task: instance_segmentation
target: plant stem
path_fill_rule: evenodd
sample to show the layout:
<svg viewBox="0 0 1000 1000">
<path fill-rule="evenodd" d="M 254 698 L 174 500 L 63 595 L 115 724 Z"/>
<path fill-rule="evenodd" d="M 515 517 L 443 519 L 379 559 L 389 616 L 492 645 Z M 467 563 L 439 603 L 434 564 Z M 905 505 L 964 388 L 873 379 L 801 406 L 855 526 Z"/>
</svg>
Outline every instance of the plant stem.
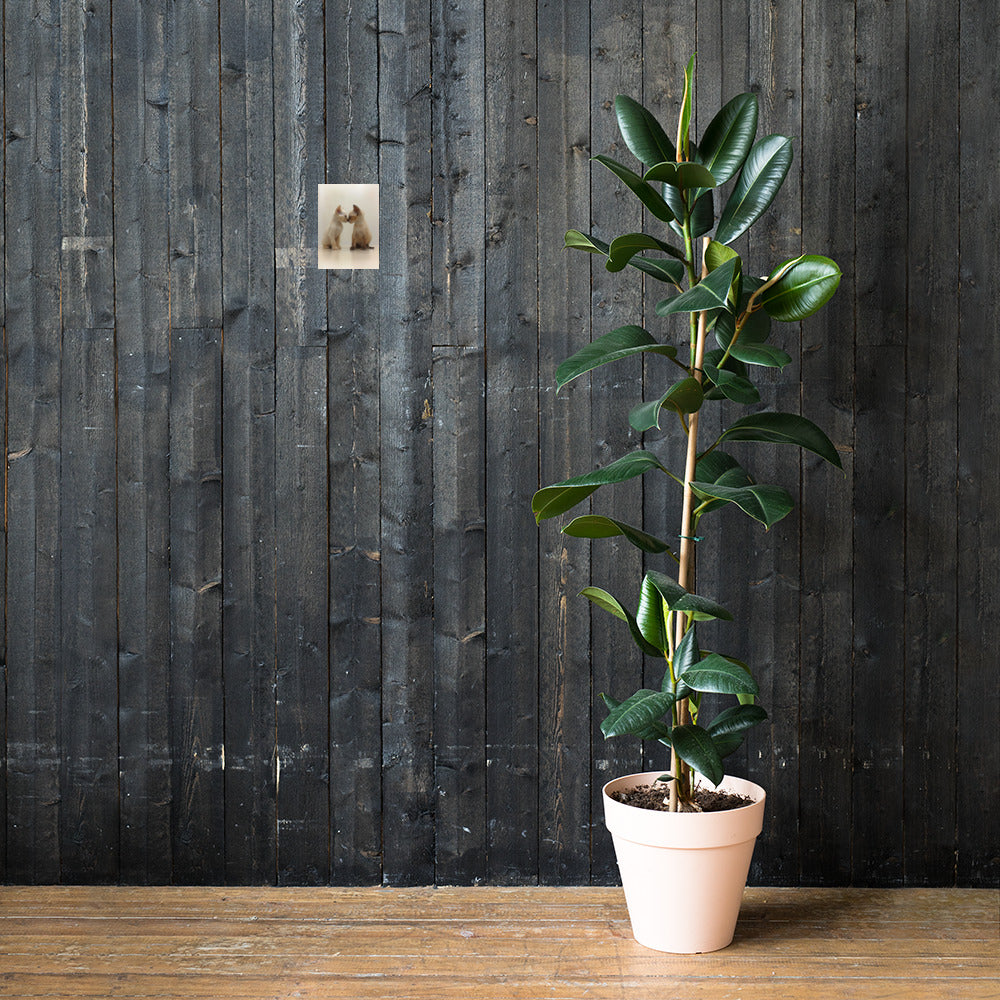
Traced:
<svg viewBox="0 0 1000 1000">
<path fill-rule="evenodd" d="M 695 545 L 693 535 L 695 496 L 690 484 L 695 478 L 697 458 L 697 438 L 700 410 L 690 415 L 688 428 L 681 530 L 681 543 L 679 556 L 678 585 L 690 590 L 694 587 L 695 565 Z M 671 752 L 671 773 L 675 776 L 670 786 L 670 811 L 677 811 L 679 792 L 686 797 L 689 791 L 686 778 L 687 767 L 678 756 L 675 749 Z M 691 359 L 693 375 L 700 383 L 703 379 L 703 361 L 707 331 L 707 313 L 701 312 L 698 316 L 693 355 Z M 689 720 L 689 709 L 687 699 L 682 699 L 677 705 L 677 725 L 685 725 Z M 679 645 L 685 633 L 686 616 L 678 614 L 676 620 L 675 647 Z M 702 277 L 707 273 L 707 267 L 703 262 Z M 709 241 L 705 238 L 703 252 Z"/>
</svg>

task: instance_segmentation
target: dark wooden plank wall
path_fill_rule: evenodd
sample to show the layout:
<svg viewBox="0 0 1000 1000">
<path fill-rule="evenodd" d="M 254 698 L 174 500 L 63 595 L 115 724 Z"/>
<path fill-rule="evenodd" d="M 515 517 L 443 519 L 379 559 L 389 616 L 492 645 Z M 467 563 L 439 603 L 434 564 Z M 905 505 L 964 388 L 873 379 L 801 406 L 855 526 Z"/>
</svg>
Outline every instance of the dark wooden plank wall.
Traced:
<svg viewBox="0 0 1000 1000">
<path fill-rule="evenodd" d="M 660 368 L 635 362 L 554 393 L 554 366 L 584 342 L 628 321 L 656 327 L 656 291 L 559 247 L 568 226 L 610 235 L 642 225 L 641 212 L 589 155 L 622 155 L 612 101 L 627 92 L 672 122 L 688 53 L 698 49 L 701 129 L 720 102 L 749 87 L 761 96 L 761 129 L 793 136 L 797 163 L 770 217 L 742 246 L 757 271 L 801 249 L 829 251 L 845 269 L 840 294 L 822 315 L 782 335 L 795 363 L 766 390 L 766 402 L 810 416 L 832 432 L 847 476 L 778 449 L 760 451 L 758 465 L 804 502 L 769 535 L 734 516 L 703 548 L 699 588 L 729 603 L 740 621 L 725 640 L 758 668 L 773 724 L 756 732 L 732 768 L 766 784 L 771 808 L 751 874 L 757 883 L 998 884 L 1000 860 L 993 810 L 1000 774 L 1000 685 L 997 680 L 1000 476 L 995 444 L 997 156 L 997 13 L 986 0 L 833 2 L 449 0 L 189 0 L 4 4 L 3 473 L 0 877 L 10 882 L 263 883 L 603 883 L 617 875 L 600 816 L 600 785 L 615 773 L 663 760 L 600 736 L 596 695 L 654 680 L 614 622 L 574 595 L 590 581 L 633 598 L 643 563 L 629 546 L 589 545 L 534 525 L 527 505 L 536 486 L 611 460 L 636 444 L 623 417 L 632 401 L 657 390 Z M 315 267 L 317 183 L 380 184 L 381 270 L 321 272 Z M 594 500 L 594 508 L 675 535 L 671 513 L 657 492 L 634 483 Z"/>
</svg>

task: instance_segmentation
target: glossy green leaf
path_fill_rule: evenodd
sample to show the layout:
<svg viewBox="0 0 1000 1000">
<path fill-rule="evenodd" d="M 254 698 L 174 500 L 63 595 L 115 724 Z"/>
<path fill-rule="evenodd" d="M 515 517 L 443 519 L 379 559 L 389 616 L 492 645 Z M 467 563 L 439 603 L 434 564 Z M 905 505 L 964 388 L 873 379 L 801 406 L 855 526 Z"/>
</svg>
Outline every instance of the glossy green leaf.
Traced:
<svg viewBox="0 0 1000 1000">
<path fill-rule="evenodd" d="M 672 358 L 678 354 L 675 346 L 659 344 L 643 327 L 628 325 L 613 330 L 587 345 L 559 365 L 556 372 L 557 388 L 561 388 L 577 377 L 603 365 L 642 353 L 653 353 Z"/>
<path fill-rule="evenodd" d="M 737 402 L 745 404 L 752 404 L 760 401 L 760 394 L 756 387 L 746 378 L 729 371 L 719 369 L 713 365 L 705 363 L 702 367 L 706 375 L 725 397 Z"/>
<path fill-rule="evenodd" d="M 654 115 L 633 99 L 624 95 L 618 95 L 615 100 L 615 107 L 619 128 L 626 145 L 636 158 L 644 164 L 650 165 L 663 161 L 673 161 L 676 157 L 674 145 Z"/>
<path fill-rule="evenodd" d="M 736 505 L 751 517 L 763 523 L 767 529 L 787 515 L 793 509 L 793 500 L 787 492 L 779 486 L 755 485 L 739 487 L 692 482 L 691 489 L 702 499 L 719 499 Z"/>
<path fill-rule="evenodd" d="M 717 182 L 711 171 L 701 164 L 687 161 L 680 162 L 663 162 L 656 164 L 645 172 L 642 180 L 649 181 L 657 181 L 681 189 L 712 188 L 716 186 Z"/>
<path fill-rule="evenodd" d="M 629 265 L 662 282 L 679 285 L 683 279 L 685 272 L 684 264 L 680 260 L 672 259 L 653 259 L 635 255 L 630 258 Z"/>
<path fill-rule="evenodd" d="M 747 670 L 719 654 L 712 653 L 687 670 L 684 676 L 685 683 L 695 690 L 707 693 L 736 694 L 756 694 L 760 692 L 757 683 Z"/>
<path fill-rule="evenodd" d="M 697 312 L 705 310 L 726 308 L 730 290 L 736 275 L 739 258 L 736 257 L 722 264 L 710 273 L 697 284 L 672 300 L 664 311 L 664 315 L 672 313 Z"/>
<path fill-rule="evenodd" d="M 663 650 L 651 645 L 644 637 L 639 628 L 635 617 L 608 592 L 596 587 L 586 587 L 579 594 L 614 616 L 627 623 L 633 640 L 643 653 L 659 658 L 663 656 Z"/>
<path fill-rule="evenodd" d="M 669 545 L 662 540 L 628 523 L 607 517 L 595 515 L 585 515 L 576 518 L 560 530 L 571 537 L 600 538 L 623 536 L 633 545 L 643 551 L 654 554 L 667 553 L 676 558 Z"/>
<path fill-rule="evenodd" d="M 690 667 L 701 660 L 702 655 L 697 642 L 696 626 L 692 625 L 685 633 L 674 654 L 673 665 L 674 674 L 677 679 L 677 688 L 675 692 L 678 699 L 685 698 L 691 694 L 691 690 L 683 680 L 683 676 Z M 666 678 L 669 679 L 669 671 Z"/>
<path fill-rule="evenodd" d="M 732 242 L 745 232 L 768 208 L 782 184 L 792 161 L 792 147 L 790 138 L 778 135 L 769 135 L 755 144 L 747 157 L 737 182 L 722 213 L 716 235 L 717 241 L 728 244 Z"/>
<path fill-rule="evenodd" d="M 667 693 L 645 689 L 638 691 L 612 709 L 601 724 L 601 729 L 606 738 L 622 735 L 640 735 L 670 710 L 674 701 L 673 696 Z"/>
<path fill-rule="evenodd" d="M 640 450 L 625 455 L 603 468 L 543 488 L 535 493 L 532 502 L 532 510 L 535 514 L 537 522 L 563 513 L 585 499 L 601 486 L 621 482 L 640 475 L 654 468 L 666 471 L 659 461 L 649 452 Z"/>
<path fill-rule="evenodd" d="M 692 613 L 695 620 L 709 620 L 713 619 L 732 620 L 732 615 L 724 608 L 709 599 L 693 594 L 665 575 L 656 571 L 649 571 L 644 579 L 648 579 L 659 592 L 670 610 Z"/>
<path fill-rule="evenodd" d="M 685 69 L 684 89 L 678 123 L 677 145 L 677 160 L 684 160 L 691 159 L 689 144 L 690 123 L 692 114 L 694 97 L 693 88 L 693 79 L 695 56 L 692 55 Z"/>
<path fill-rule="evenodd" d="M 712 190 L 706 190 L 701 194 L 697 195 L 691 214 L 691 234 L 693 239 L 700 237 L 711 231 L 715 224 L 714 198 Z"/>
<path fill-rule="evenodd" d="M 681 260 L 685 259 L 683 253 L 670 245 L 651 236 L 641 233 L 630 233 L 615 238 L 609 246 L 609 254 L 606 266 L 609 271 L 620 271 L 630 262 L 635 255 L 646 250 L 659 250 Z"/>
<path fill-rule="evenodd" d="M 793 444 L 815 453 L 838 468 L 843 468 L 835 446 L 822 430 L 811 421 L 797 414 L 768 412 L 761 412 L 741 418 L 724 431 L 719 439 Z"/>
<path fill-rule="evenodd" d="M 841 271 L 834 261 L 826 257 L 817 255 L 805 255 L 775 283 L 761 292 L 760 299 L 767 313 L 777 320 L 791 322 L 803 319 L 818 311 L 835 293 L 841 278 Z"/>
<path fill-rule="evenodd" d="M 589 236 L 577 230 L 568 230 L 565 235 L 564 242 L 564 248 L 575 248 L 583 250 L 590 253 L 607 255 L 609 251 L 609 245 L 595 237 Z"/>
<path fill-rule="evenodd" d="M 669 745 L 669 738 L 670 727 L 661 721 L 654 721 L 645 727 L 636 730 L 631 733 L 641 739 L 657 739 Z M 622 703 L 603 693 L 600 695 L 610 712 L 617 710 Z"/>
<path fill-rule="evenodd" d="M 641 585 L 639 603 L 636 614 L 636 618 L 639 629 L 645 639 L 653 646 L 665 653 L 669 648 L 665 611 L 662 600 L 658 592 L 648 579 L 644 578 Z"/>
<path fill-rule="evenodd" d="M 658 192 L 638 175 L 625 166 L 610 158 L 602 155 L 597 155 L 592 159 L 604 165 L 623 181 L 626 185 L 642 202 L 649 211 L 657 218 L 664 222 L 669 222 L 674 219 L 674 215 L 667 204 Z"/>
<path fill-rule="evenodd" d="M 755 94 L 745 93 L 733 98 L 718 112 L 706 129 L 700 143 L 700 159 L 715 177 L 720 185 L 733 177 L 743 164 L 751 148 L 757 130 L 758 104 Z"/>
<path fill-rule="evenodd" d="M 738 732 L 719 735 L 713 734 L 711 738 L 720 758 L 724 758 L 730 755 L 740 748 L 744 740 L 745 732 Z"/>
<path fill-rule="evenodd" d="M 701 406 L 704 396 L 701 384 L 694 377 L 689 377 L 672 384 L 659 399 L 637 405 L 629 414 L 629 422 L 632 427 L 640 432 L 659 427 L 659 415 L 662 407 L 668 407 L 681 414 L 695 413 Z"/>
<path fill-rule="evenodd" d="M 690 724 L 673 727 L 670 735 L 671 743 L 678 756 L 716 786 L 724 779 L 724 771 L 721 759 L 710 734 L 699 726 Z"/>
<path fill-rule="evenodd" d="M 744 364 L 731 356 L 726 359 L 721 370 L 728 372 L 748 380 L 748 370 Z M 710 367 L 719 368 L 724 352 L 720 349 L 714 348 L 706 351 L 703 360 L 703 371 Z M 706 399 L 716 399 L 727 398 L 709 379 L 704 386 Z M 731 314 L 720 311 L 716 313 L 717 319 L 724 319 Z"/>
<path fill-rule="evenodd" d="M 709 733 L 714 737 L 740 732 L 759 724 L 767 719 L 767 713 L 762 707 L 755 705 L 737 705 L 725 710 L 715 717 L 707 728 Z"/>
<path fill-rule="evenodd" d="M 731 248 L 715 240 L 710 240 L 705 253 L 705 262 L 709 271 L 713 271 L 728 261 L 739 256 L 737 252 Z"/>
<path fill-rule="evenodd" d="M 734 351 L 739 347 L 760 345 L 766 341 L 771 332 L 771 318 L 762 310 L 758 310 L 747 317 L 734 347 Z M 720 347 L 724 349 L 729 347 L 735 333 L 736 316 L 732 313 L 721 314 L 714 328 L 715 338 Z"/>
<path fill-rule="evenodd" d="M 664 298 L 656 303 L 654 310 L 658 316 L 664 316 L 668 314 L 668 308 L 671 301 L 678 296 L 681 292 L 675 290 Z"/>
<path fill-rule="evenodd" d="M 768 367 L 782 368 L 791 363 L 792 359 L 784 350 L 768 344 L 756 344 L 742 343 L 742 336 L 732 348 L 731 356 L 747 364 Z"/>
</svg>

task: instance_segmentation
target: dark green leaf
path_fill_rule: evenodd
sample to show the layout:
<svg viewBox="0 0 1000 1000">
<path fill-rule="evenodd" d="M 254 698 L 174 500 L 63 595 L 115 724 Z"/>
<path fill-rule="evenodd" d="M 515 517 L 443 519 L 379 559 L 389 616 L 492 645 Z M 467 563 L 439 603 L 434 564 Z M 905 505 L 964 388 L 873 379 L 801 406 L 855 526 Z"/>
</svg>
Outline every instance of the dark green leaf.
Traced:
<svg viewBox="0 0 1000 1000">
<path fill-rule="evenodd" d="M 639 450 L 623 456 L 605 467 L 541 489 L 533 496 L 532 509 L 538 522 L 565 512 L 589 496 L 601 486 L 621 482 L 640 475 L 653 468 L 665 471 L 660 462 L 649 452 Z"/>
<path fill-rule="evenodd" d="M 644 181 L 657 181 L 680 189 L 711 188 L 715 187 L 717 183 L 710 170 L 699 163 L 685 161 L 681 162 L 661 162 L 648 169 L 643 176 Z"/>
<path fill-rule="evenodd" d="M 746 159 L 738 180 L 722 213 L 716 235 L 718 242 L 731 243 L 746 231 L 768 208 L 782 184 L 792 161 L 792 147 L 790 138 L 778 135 L 770 135 L 762 139 L 754 145 Z"/>
<path fill-rule="evenodd" d="M 721 369 L 744 378 L 749 377 L 745 364 L 729 355 Z M 719 368 L 724 353 L 721 349 L 715 348 L 705 352 L 703 363 L 703 371 L 709 366 Z M 724 394 L 713 384 L 709 381 L 704 387 L 706 399 L 718 399 L 725 398 Z M 722 320 L 731 314 L 719 311 L 716 315 Z"/>
<path fill-rule="evenodd" d="M 669 303 L 681 293 L 678 291 L 674 291 L 661 300 L 656 303 L 655 310 L 656 314 L 660 316 L 668 315 L 667 314 Z"/>
<path fill-rule="evenodd" d="M 671 210 L 659 193 L 639 176 L 625 166 L 610 158 L 602 155 L 591 158 L 607 167 L 618 176 L 654 216 L 664 222 L 669 222 L 673 220 L 674 216 Z"/>
<path fill-rule="evenodd" d="M 682 587 L 675 581 L 661 573 L 651 570 L 645 576 L 659 592 L 671 610 L 692 613 L 695 620 L 708 620 L 713 619 L 732 620 L 732 615 L 715 602 L 691 593 Z"/>
<path fill-rule="evenodd" d="M 716 653 L 712 653 L 687 670 L 684 676 L 685 683 L 695 690 L 708 693 L 734 694 L 757 694 L 759 690 L 757 683 L 747 670 Z"/>
<path fill-rule="evenodd" d="M 716 786 L 723 780 L 724 771 L 720 756 L 711 737 L 706 730 L 696 725 L 688 724 L 674 727 L 671 733 L 671 742 L 674 749 L 682 759 Z"/>
<path fill-rule="evenodd" d="M 758 310 L 747 317 L 741 330 L 734 349 L 740 346 L 759 345 L 765 342 L 770 334 L 771 326 L 770 317 L 762 310 Z M 714 329 L 715 338 L 719 345 L 724 349 L 729 347 L 735 332 L 736 317 L 731 313 L 721 313 Z"/>
<path fill-rule="evenodd" d="M 710 273 L 696 285 L 672 300 L 664 311 L 664 315 L 671 313 L 696 312 L 712 309 L 725 309 L 731 287 L 735 278 L 740 258 L 736 257 L 724 263 Z"/>
<path fill-rule="evenodd" d="M 804 448 L 818 455 L 838 468 L 843 468 L 835 447 L 823 431 L 808 419 L 796 414 L 767 412 L 762 412 L 741 418 L 724 431 L 719 439 L 793 444 Z"/>
<path fill-rule="evenodd" d="M 624 95 L 618 95 L 615 100 L 615 107 L 619 128 L 627 146 L 640 162 L 649 165 L 664 161 L 673 161 L 676 157 L 674 145 L 656 118 L 640 104 L 633 99 Z"/>
<path fill-rule="evenodd" d="M 723 485 L 692 482 L 690 487 L 702 499 L 719 499 L 736 505 L 753 518 L 764 524 L 767 529 L 787 515 L 793 509 L 793 500 L 787 492 L 779 486 L 753 485 L 735 488 Z"/>
<path fill-rule="evenodd" d="M 605 364 L 645 352 L 653 353 L 673 358 L 678 354 L 674 346 L 660 344 L 643 328 L 631 324 L 613 330 L 587 345 L 571 357 L 559 365 L 556 372 L 557 385 L 559 389 L 575 378 Z"/>
<path fill-rule="evenodd" d="M 641 689 L 611 710 L 600 726 L 606 738 L 629 734 L 645 738 L 644 733 L 671 709 L 674 700 L 671 694 L 645 689 Z M 664 736 L 667 727 L 663 726 Z"/>
<path fill-rule="evenodd" d="M 656 739 L 666 743 L 669 747 L 669 737 L 670 727 L 662 722 L 654 721 L 645 728 L 634 732 L 634 734 L 641 739 Z M 617 708 L 622 704 L 618 700 L 614 699 L 607 695 L 602 693 L 601 696 L 610 712 Z"/>
<path fill-rule="evenodd" d="M 679 260 L 652 259 L 639 256 L 632 256 L 629 261 L 630 265 L 662 282 L 679 285 L 683 278 L 685 271 L 684 264 Z"/>
<path fill-rule="evenodd" d="M 758 105 L 756 95 L 745 93 L 731 99 L 716 115 L 706 129 L 700 144 L 700 159 L 709 168 L 719 184 L 730 180 L 741 167 L 751 147 L 757 129 Z"/>
<path fill-rule="evenodd" d="M 689 697 L 692 692 L 683 679 L 684 673 L 693 665 L 701 660 L 702 655 L 697 643 L 696 628 L 693 624 L 688 629 L 675 651 L 673 662 L 674 674 L 678 682 L 675 694 L 678 699 Z M 669 679 L 669 671 L 666 678 Z"/>
<path fill-rule="evenodd" d="M 587 587 L 579 593 L 604 610 L 627 623 L 634 642 L 647 656 L 662 657 L 664 651 L 650 644 L 644 637 L 639 628 L 635 617 L 610 594 L 600 588 L 592 587 Z"/>
<path fill-rule="evenodd" d="M 609 245 L 606 243 L 594 237 L 586 235 L 577 230 L 568 230 L 565 235 L 565 239 L 564 248 L 578 248 L 590 253 L 596 253 L 607 255 L 609 251 Z"/>
<path fill-rule="evenodd" d="M 703 368 L 706 375 L 725 397 L 737 402 L 745 404 L 757 403 L 760 399 L 759 390 L 746 378 L 725 370 L 721 370 L 711 364 L 704 364 Z"/>
<path fill-rule="evenodd" d="M 630 426 L 641 432 L 659 427 L 659 412 L 664 407 L 669 407 L 681 414 L 696 412 L 700 407 L 704 398 L 701 384 L 691 376 L 670 386 L 664 394 L 657 400 L 643 403 L 633 408 L 629 415 Z"/>
<path fill-rule="evenodd" d="M 761 293 L 760 300 L 768 314 L 781 321 L 798 321 L 813 314 L 829 301 L 839 285 L 841 272 L 835 262 L 825 256 L 805 255 L 774 284 Z"/>
<path fill-rule="evenodd" d="M 725 758 L 737 750 L 742 745 L 745 733 L 741 732 L 722 735 L 712 735 L 712 740 L 720 758 Z"/>
<path fill-rule="evenodd" d="M 643 579 L 641 587 L 639 605 L 637 609 L 636 618 L 639 629 L 646 641 L 658 649 L 664 652 L 669 648 L 665 611 L 661 597 L 656 588 L 649 582 L 648 577 Z"/>
<path fill-rule="evenodd" d="M 769 344 L 756 344 L 742 343 L 742 336 L 732 348 L 730 356 L 747 364 L 769 367 L 782 368 L 791 362 L 791 357 L 781 349 Z"/>
<path fill-rule="evenodd" d="M 696 482 L 718 484 L 731 487 L 740 487 L 753 484 L 751 478 L 735 459 L 720 450 L 715 450 L 699 460 L 696 466 Z M 727 505 L 727 501 L 715 500 L 702 507 L 702 515 L 716 509 Z"/>
<path fill-rule="evenodd" d="M 722 711 L 708 726 L 708 732 L 713 736 L 721 736 L 741 732 L 762 722 L 767 719 L 767 713 L 762 707 L 755 705 L 737 705 Z"/>
<path fill-rule="evenodd" d="M 697 196 L 691 214 L 691 237 L 695 239 L 711 231 L 715 224 L 714 198 L 712 190 L 707 190 Z"/>
<path fill-rule="evenodd" d="M 630 233 L 615 238 L 609 246 L 609 256 L 606 266 L 609 271 L 620 271 L 629 263 L 636 254 L 646 250 L 659 250 L 681 260 L 685 259 L 683 253 L 670 245 L 651 236 L 641 233 Z"/>
<path fill-rule="evenodd" d="M 619 520 L 597 515 L 585 515 L 576 518 L 560 530 L 564 533 L 573 537 L 600 538 L 623 536 L 632 544 L 641 550 L 649 553 L 658 554 L 666 552 L 675 557 L 668 544 L 660 539 L 638 528 Z"/>
</svg>

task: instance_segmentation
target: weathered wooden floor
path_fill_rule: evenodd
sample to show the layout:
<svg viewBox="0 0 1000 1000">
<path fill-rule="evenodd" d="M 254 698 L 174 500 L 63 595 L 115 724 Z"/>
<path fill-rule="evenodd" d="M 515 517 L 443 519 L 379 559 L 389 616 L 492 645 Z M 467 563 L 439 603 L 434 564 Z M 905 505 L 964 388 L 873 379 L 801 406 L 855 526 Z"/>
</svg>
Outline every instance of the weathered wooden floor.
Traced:
<svg viewBox="0 0 1000 1000">
<path fill-rule="evenodd" d="M 807 998 L 994 999 L 1000 995 L 1000 893 L 987 890 L 748 889 L 734 945 L 722 952 L 701 956 L 668 956 L 649 951 L 632 941 L 621 890 L 601 888 L 295 889 L 0 887 L 0 996 L 12 997 L 385 998 L 594 998 Z"/>
</svg>

